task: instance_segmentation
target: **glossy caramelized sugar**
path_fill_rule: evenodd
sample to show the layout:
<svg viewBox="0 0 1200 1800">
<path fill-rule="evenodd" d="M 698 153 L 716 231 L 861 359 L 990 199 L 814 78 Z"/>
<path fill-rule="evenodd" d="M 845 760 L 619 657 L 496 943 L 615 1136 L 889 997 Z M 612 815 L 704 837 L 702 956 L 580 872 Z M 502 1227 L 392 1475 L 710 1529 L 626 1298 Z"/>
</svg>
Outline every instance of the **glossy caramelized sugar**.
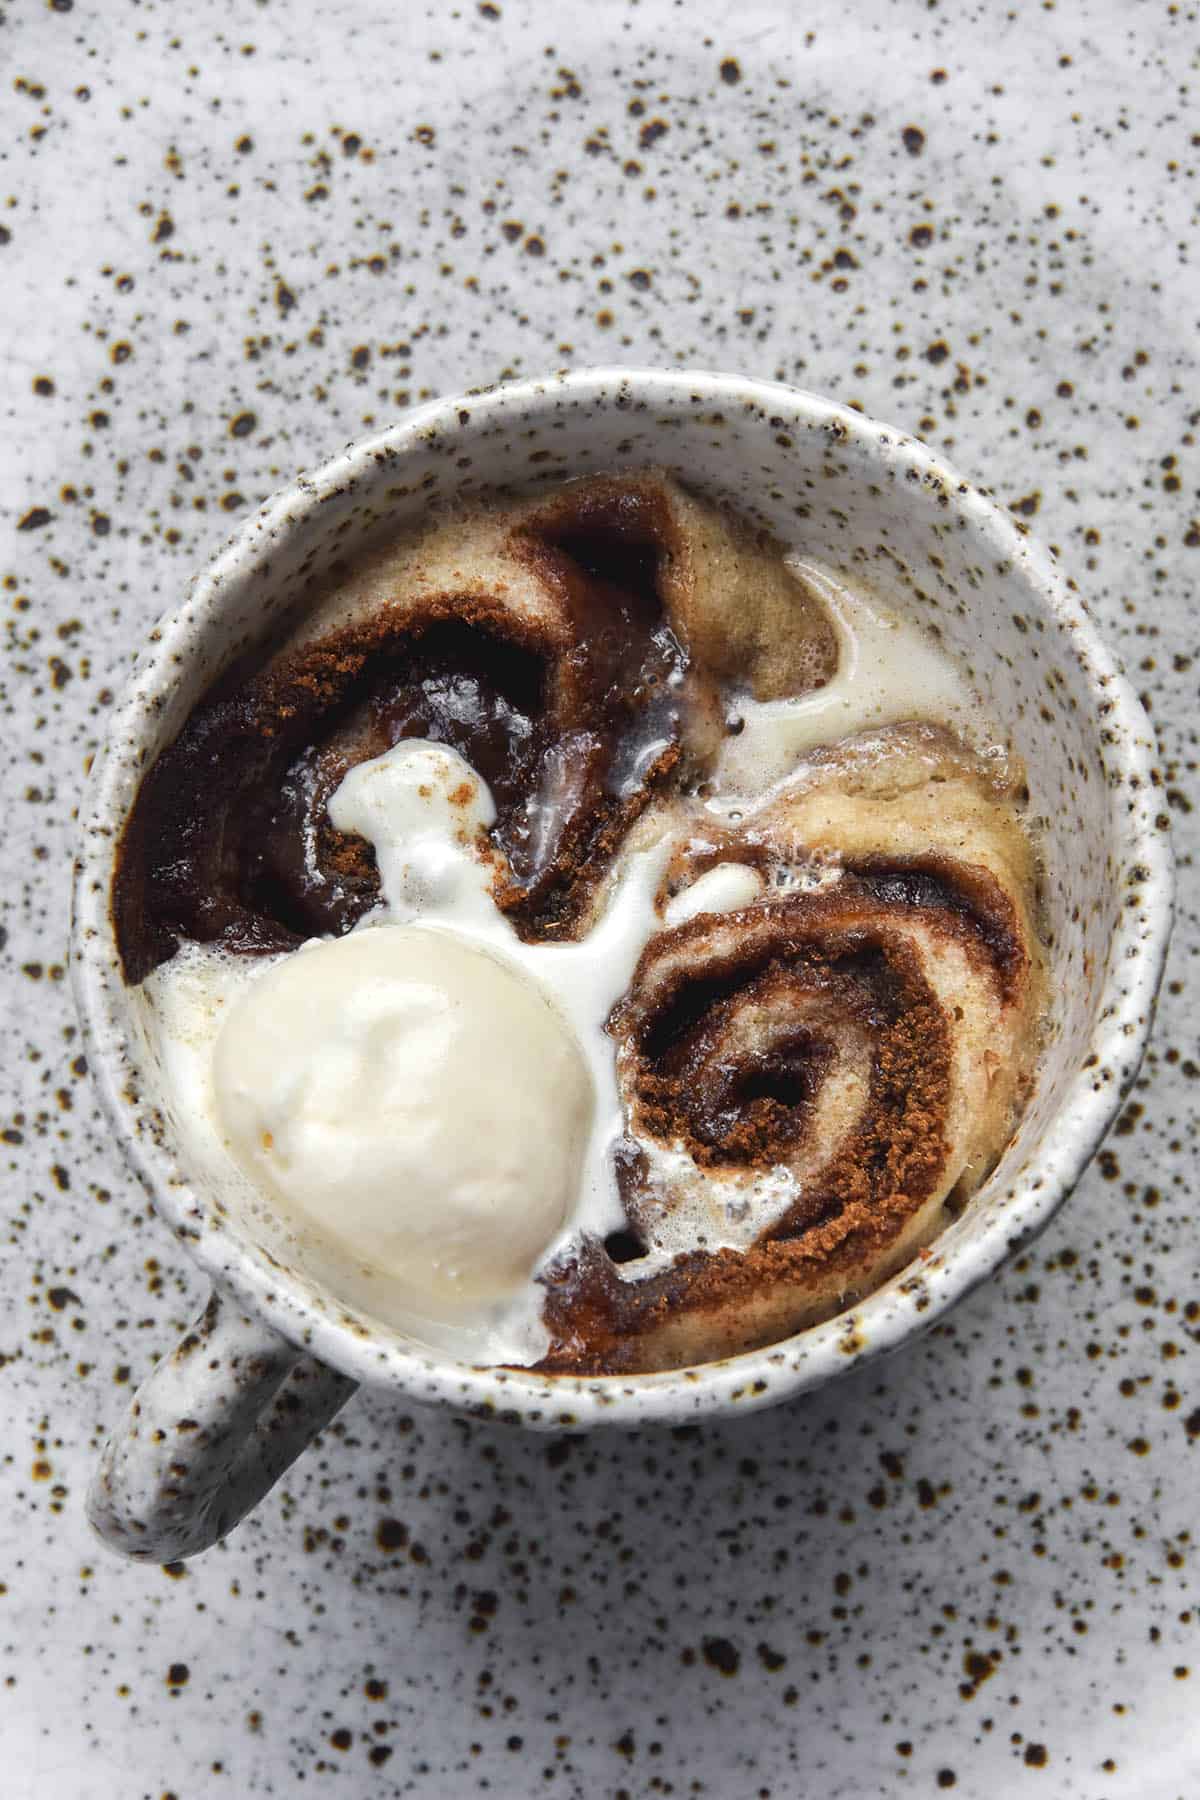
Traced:
<svg viewBox="0 0 1200 1800">
<path fill-rule="evenodd" d="M 575 482 L 547 497 L 449 519 L 343 575 L 253 664 L 230 672 L 202 702 L 144 782 L 123 845 L 113 903 L 127 979 L 138 982 L 186 937 L 244 953 L 288 949 L 312 935 L 347 932 L 380 897 L 370 846 L 331 827 L 325 805 L 349 769 L 409 736 L 453 745 L 487 783 L 495 801 L 496 900 L 529 942 L 584 937 L 603 900 L 599 887 L 639 816 L 660 808 L 679 837 L 658 903 L 659 923 L 610 1022 L 627 1131 L 614 1170 L 628 1227 L 604 1241 L 585 1235 L 545 1270 L 546 1371 L 586 1374 L 677 1367 L 770 1342 L 835 1311 L 909 1260 L 997 1161 L 1032 1078 L 1042 980 L 1020 772 L 1004 759 L 983 761 L 937 724 L 902 723 L 811 752 L 788 782 L 732 820 L 693 828 L 733 695 L 765 702 L 820 688 L 836 671 L 838 637 L 821 605 L 770 539 L 654 471 Z M 747 863 L 762 879 L 753 903 L 667 927 L 669 898 L 720 862 Z"/>
</svg>

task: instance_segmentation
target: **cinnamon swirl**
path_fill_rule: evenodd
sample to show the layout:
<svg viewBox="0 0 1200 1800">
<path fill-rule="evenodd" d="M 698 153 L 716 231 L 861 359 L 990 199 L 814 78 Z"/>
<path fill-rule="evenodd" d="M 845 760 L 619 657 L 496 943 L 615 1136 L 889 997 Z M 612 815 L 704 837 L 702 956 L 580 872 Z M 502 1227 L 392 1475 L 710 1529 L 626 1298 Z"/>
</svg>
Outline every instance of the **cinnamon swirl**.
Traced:
<svg viewBox="0 0 1200 1800">
<path fill-rule="evenodd" d="M 575 934 L 615 850 L 654 792 L 708 764 L 720 738 L 720 686 L 737 672 L 758 699 L 800 693 L 827 682 L 837 664 L 836 638 L 825 612 L 783 563 L 781 547 L 654 472 L 574 483 L 551 497 L 438 522 L 415 541 L 387 547 L 308 605 L 284 642 L 224 676 L 146 777 L 127 829 L 114 898 L 126 978 L 137 983 L 185 937 L 251 953 L 291 948 L 316 933 L 344 933 L 379 900 L 373 858 L 329 825 L 327 801 L 350 768 L 410 736 L 448 744 L 488 783 L 498 812 L 493 838 L 507 865 L 498 901 L 529 939 Z"/>
<path fill-rule="evenodd" d="M 1020 778 L 988 767 L 939 727 L 905 724 L 816 751 L 803 771 L 737 829 L 684 845 L 671 866 L 668 895 L 717 868 L 752 869 L 761 887 L 751 904 L 691 918 L 652 938 L 610 1023 L 628 1124 L 621 1183 L 630 1237 L 620 1264 L 591 1244 L 550 1272 L 547 1314 L 554 1340 L 543 1367 L 581 1372 L 679 1367 L 769 1342 L 834 1313 L 908 1262 L 995 1166 L 1029 1084 L 1041 1001 L 1042 962 L 1031 914 L 1034 874 L 1031 847 L 1018 821 Z"/>
</svg>

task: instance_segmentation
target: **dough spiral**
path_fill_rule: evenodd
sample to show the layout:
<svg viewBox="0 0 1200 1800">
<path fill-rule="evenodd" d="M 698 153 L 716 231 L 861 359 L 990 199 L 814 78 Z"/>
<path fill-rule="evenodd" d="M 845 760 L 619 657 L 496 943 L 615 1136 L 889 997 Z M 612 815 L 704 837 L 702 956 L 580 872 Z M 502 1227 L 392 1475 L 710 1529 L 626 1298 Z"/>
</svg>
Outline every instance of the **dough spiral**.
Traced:
<svg viewBox="0 0 1200 1800">
<path fill-rule="evenodd" d="M 546 1314 L 555 1340 L 544 1367 L 581 1373 L 683 1366 L 775 1340 L 837 1311 L 909 1261 L 988 1173 L 1007 1141 L 1032 1068 L 1041 992 L 1041 961 L 1030 910 L 1034 876 L 1028 844 L 1015 819 L 1020 777 L 990 769 L 938 727 L 907 724 L 820 751 L 788 789 L 719 840 L 691 844 L 677 857 L 672 886 L 721 861 L 745 861 L 760 870 L 763 898 L 725 914 L 703 914 L 652 938 L 611 1021 L 629 1130 L 621 1183 L 629 1230 L 617 1262 L 594 1243 L 550 1274 Z"/>
</svg>

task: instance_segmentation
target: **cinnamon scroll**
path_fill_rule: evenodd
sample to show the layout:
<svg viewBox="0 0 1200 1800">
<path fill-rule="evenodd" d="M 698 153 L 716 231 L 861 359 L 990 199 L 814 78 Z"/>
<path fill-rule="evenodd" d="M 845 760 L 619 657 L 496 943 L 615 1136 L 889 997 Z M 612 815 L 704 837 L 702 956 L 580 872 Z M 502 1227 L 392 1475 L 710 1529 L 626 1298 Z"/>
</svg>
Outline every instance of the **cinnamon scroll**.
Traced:
<svg viewBox="0 0 1200 1800">
<path fill-rule="evenodd" d="M 546 1316 L 554 1338 L 543 1368 L 580 1373 L 653 1370 L 693 1364 L 767 1343 L 838 1311 L 908 1262 L 988 1173 L 1008 1140 L 1033 1067 L 1041 993 L 1041 958 L 1031 912 L 1035 870 L 1018 817 L 1020 778 L 989 768 L 938 727 L 907 724 L 819 751 L 789 787 L 736 828 L 695 838 L 676 858 L 669 885 L 677 889 L 722 863 L 744 864 L 758 874 L 760 897 L 725 914 L 703 913 L 652 938 L 611 1021 L 628 1124 L 621 1185 L 628 1225 L 615 1258 L 594 1242 L 550 1273 Z"/>
<path fill-rule="evenodd" d="M 496 898 L 528 940 L 579 935 L 599 881 L 627 831 L 655 794 L 703 771 L 721 738 L 721 689 L 733 675 L 759 699 L 804 692 L 829 680 L 837 663 L 836 635 L 820 606 L 785 566 L 780 545 L 654 471 L 570 483 L 548 498 L 454 516 L 340 576 L 325 597 L 307 601 L 291 634 L 218 682 L 144 780 L 124 841 L 115 894 L 116 925 L 127 978 L 137 983 L 186 937 L 248 952 L 289 949 L 308 936 L 348 931 L 378 901 L 378 876 L 368 847 L 333 830 L 325 803 L 350 768 L 410 736 L 444 742 L 460 752 L 489 786 L 499 815 L 491 834 L 502 873 Z"/>
</svg>

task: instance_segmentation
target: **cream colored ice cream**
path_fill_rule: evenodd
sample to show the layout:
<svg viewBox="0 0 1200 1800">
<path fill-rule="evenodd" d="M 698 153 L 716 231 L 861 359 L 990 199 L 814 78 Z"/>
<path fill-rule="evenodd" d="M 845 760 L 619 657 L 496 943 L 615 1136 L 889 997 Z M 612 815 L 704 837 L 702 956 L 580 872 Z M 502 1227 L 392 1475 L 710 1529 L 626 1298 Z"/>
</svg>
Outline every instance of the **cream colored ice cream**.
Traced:
<svg viewBox="0 0 1200 1800">
<path fill-rule="evenodd" d="M 214 1093 L 228 1148 L 247 1174 L 281 1205 L 356 1256 L 367 1252 L 378 1273 L 428 1297 L 467 1301 L 499 1298 L 519 1289 L 575 1204 L 592 1112 L 592 1082 L 572 1031 L 536 985 L 480 948 L 442 930 L 383 923 L 335 940 L 317 941 L 269 968 L 236 1003 L 216 1043 Z"/>
</svg>

